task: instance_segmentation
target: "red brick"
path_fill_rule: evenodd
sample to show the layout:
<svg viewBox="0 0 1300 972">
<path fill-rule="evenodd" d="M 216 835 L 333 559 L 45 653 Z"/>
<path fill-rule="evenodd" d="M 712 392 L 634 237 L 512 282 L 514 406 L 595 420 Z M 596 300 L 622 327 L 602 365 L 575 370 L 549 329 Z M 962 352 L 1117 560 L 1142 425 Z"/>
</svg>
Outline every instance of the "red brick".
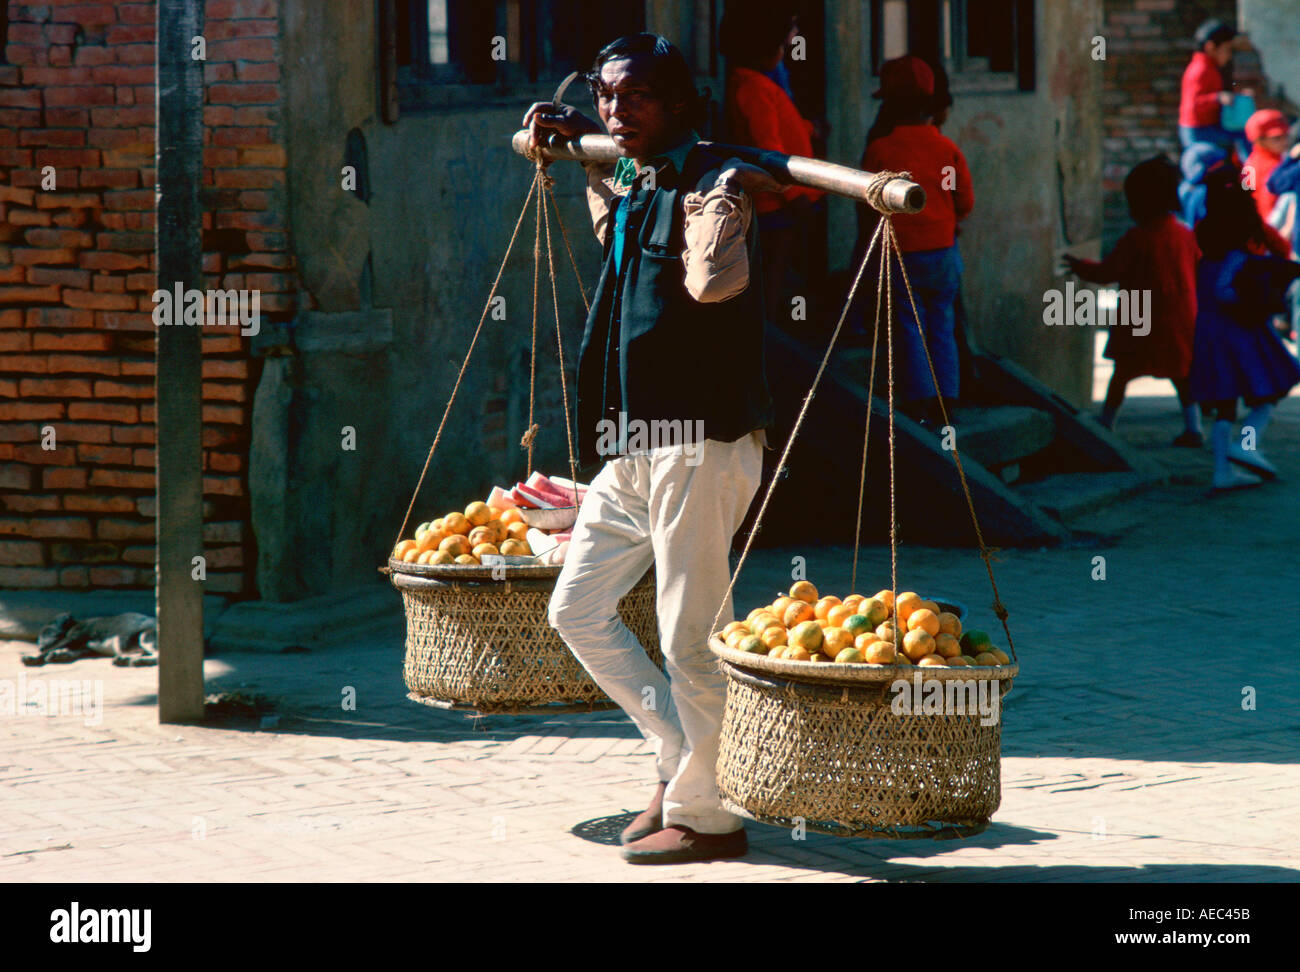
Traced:
<svg viewBox="0 0 1300 972">
<path fill-rule="evenodd" d="M 38 227 L 25 230 L 25 240 L 30 246 L 45 247 L 89 247 L 94 245 L 94 238 L 92 234 L 87 232 L 78 230 L 43 228 Z"/>
<path fill-rule="evenodd" d="M 28 520 L 14 519 L 0 519 L 0 535 L 15 535 L 37 537 L 56 537 L 68 539 L 91 539 L 90 520 L 83 518 L 33 518 Z"/>
<path fill-rule="evenodd" d="M 90 567 L 89 572 L 90 582 L 93 587 L 122 587 L 135 585 L 137 581 L 137 573 L 134 569 L 125 567 Z"/>
<path fill-rule="evenodd" d="M 73 128 L 32 128 L 19 131 L 19 144 L 25 146 L 76 148 L 86 146 L 86 131 Z M 61 164 L 52 160 L 50 164 Z"/>
<path fill-rule="evenodd" d="M 4 397 L 15 398 L 19 395 L 17 382 L 10 380 L 0 379 L 0 397 Z M 12 450 L 0 457 L 6 459 L 13 458 Z"/>
<path fill-rule="evenodd" d="M 44 548 L 41 543 L 32 541 L 0 541 L 0 562 L 8 566 L 42 566 L 44 562 Z"/>
<path fill-rule="evenodd" d="M 31 167 L 32 150 L 24 149 L 20 150 L 7 148 L 0 151 L 0 165 L 13 168 Z"/>
<path fill-rule="evenodd" d="M 60 299 L 59 288 L 55 286 L 36 287 L 32 286 L 0 286 L 0 304 L 58 303 Z"/>
<path fill-rule="evenodd" d="M 127 447 L 115 446 L 92 443 L 78 445 L 76 451 L 79 462 L 86 463 L 101 463 L 117 465 L 131 465 L 132 450 Z"/>
<path fill-rule="evenodd" d="M 134 501 L 126 497 L 110 497 L 75 495 L 64 496 L 63 505 L 66 510 L 76 512 L 101 513 L 133 513 L 135 509 Z"/>
<path fill-rule="evenodd" d="M 24 267 L 20 265 L 13 265 L 6 267 L 0 267 L 0 285 L 5 285 L 20 284 L 24 282 L 26 271 Z"/>
<path fill-rule="evenodd" d="M 25 326 L 42 328 L 53 327 L 90 327 L 94 324 L 93 314 L 87 310 L 63 308 L 33 308 L 26 311 Z"/>
<path fill-rule="evenodd" d="M 106 444 L 111 441 L 112 426 L 104 424 L 62 422 L 55 426 L 58 437 L 73 442 L 82 442 Z"/>
<path fill-rule="evenodd" d="M 11 208 L 7 215 L 9 224 L 13 226 L 45 227 L 50 225 L 51 221 L 50 213 L 33 209 Z"/>
<path fill-rule="evenodd" d="M 236 477 L 223 477 L 203 476 L 203 493 L 208 494 L 238 496 L 243 495 L 242 481 Z"/>
<path fill-rule="evenodd" d="M 26 490 L 31 488 L 31 476 L 32 470 L 24 465 L 11 464 L 0 466 L 0 488 L 16 490 Z M 47 474 L 52 470 L 46 470 Z"/>
<path fill-rule="evenodd" d="M 38 127 L 41 122 L 39 111 L 27 109 L 5 108 L 0 108 L 0 125 L 16 128 Z"/>
<path fill-rule="evenodd" d="M 80 4 L 67 5 L 59 4 L 56 16 L 59 21 L 73 22 L 84 26 L 91 25 L 104 25 L 116 23 L 116 15 L 113 3 L 100 3 L 96 4 L 82 3 Z"/>
<path fill-rule="evenodd" d="M 270 37 L 279 35 L 279 25 L 276 19 L 261 19 L 215 20 L 208 16 L 204 25 L 204 34 L 210 41 L 223 40 L 240 37 Z"/>
<path fill-rule="evenodd" d="M 77 251 L 73 249 L 13 248 L 12 257 L 15 264 L 28 266 L 35 265 L 52 265 L 75 264 L 77 255 Z"/>
<path fill-rule="evenodd" d="M 149 266 L 149 260 L 147 255 L 132 255 L 108 251 L 81 253 L 78 258 L 78 265 L 87 269 L 112 270 L 130 270 L 142 268 Z"/>
<path fill-rule="evenodd" d="M 205 16 L 214 20 L 225 19 L 258 18 L 275 18 L 278 14 L 276 0 L 208 0 L 205 6 Z"/>
<path fill-rule="evenodd" d="M 205 64 L 204 69 L 204 84 L 209 85 L 219 82 L 233 82 L 235 78 L 235 65 L 228 60 L 221 63 Z"/>
<path fill-rule="evenodd" d="M 0 107 L 28 108 L 37 109 L 41 108 L 41 98 L 39 90 L 18 88 L 0 89 Z"/>
<path fill-rule="evenodd" d="M 156 548 L 153 546 L 129 546 L 124 549 L 122 559 L 129 563 L 137 563 L 152 564 L 156 563 Z"/>
<path fill-rule="evenodd" d="M 99 325 L 111 330 L 128 331 L 153 331 L 156 327 L 152 320 L 151 314 L 146 312 L 135 313 L 131 312 L 96 312 L 96 320 Z"/>
<path fill-rule="evenodd" d="M 80 566 L 74 566 L 61 569 L 58 573 L 58 583 L 60 587 L 71 588 L 86 588 L 90 585 L 88 568 Z"/>
<path fill-rule="evenodd" d="M 154 392 L 153 384 L 128 384 L 119 382 L 101 381 L 95 381 L 94 392 L 96 398 L 152 399 Z"/>
<path fill-rule="evenodd" d="M 25 397 L 32 396 L 62 398 L 91 397 L 91 386 L 89 381 L 81 379 L 57 378 L 46 379 L 23 379 L 20 383 L 20 394 Z"/>
<path fill-rule="evenodd" d="M 112 442 L 130 444 L 144 444 L 151 445 L 155 443 L 156 435 L 154 426 L 112 426 Z"/>
<path fill-rule="evenodd" d="M 245 410 L 237 407 L 209 405 L 205 404 L 202 407 L 202 422 L 243 425 L 245 419 Z"/>
<path fill-rule="evenodd" d="M 131 45 L 120 45 L 116 49 L 118 63 L 132 65 L 141 65 L 152 64 L 155 59 L 155 50 L 153 44 L 133 44 Z"/>
<path fill-rule="evenodd" d="M 54 269 L 38 266 L 32 266 L 27 272 L 28 282 L 39 285 L 54 284 L 78 288 L 84 288 L 90 285 L 91 277 L 89 272 L 84 270 L 60 269 Z"/>
<path fill-rule="evenodd" d="M 270 168 L 245 168 L 241 169 L 225 169 L 214 171 L 215 185 L 221 187 L 265 189 L 283 185 L 285 181 L 285 170 Z"/>
<path fill-rule="evenodd" d="M 210 382 L 203 382 L 202 393 L 204 401 L 219 401 L 242 402 L 246 401 L 246 392 L 243 385 L 226 383 Z"/>
<path fill-rule="evenodd" d="M 56 334 L 36 333 L 32 339 L 32 349 L 50 351 L 108 351 L 111 345 L 110 336 L 101 334 Z"/>
<path fill-rule="evenodd" d="M 7 309 L 0 309 L 0 328 L 15 328 L 23 326 L 24 312 L 21 308 L 9 308 Z"/>
<path fill-rule="evenodd" d="M 13 496 L 12 495 L 0 496 L 0 501 L 10 512 L 19 513 L 58 512 L 60 508 L 59 497 L 51 495 L 43 496 L 26 494 Z"/>
<path fill-rule="evenodd" d="M 90 483 L 93 487 L 153 489 L 155 485 L 155 474 L 143 472 L 97 469 L 91 473 Z"/>
<path fill-rule="evenodd" d="M 85 489 L 87 482 L 87 475 L 86 470 L 77 468 L 65 468 L 61 469 L 46 469 L 43 473 L 43 488 L 48 489 Z"/>
<path fill-rule="evenodd" d="M 20 371 L 31 374 L 36 373 L 43 374 L 47 372 L 47 362 L 38 356 L 22 355 L 0 355 L 0 372 L 8 371 L 13 372 Z"/>
<path fill-rule="evenodd" d="M 45 210 L 65 208 L 78 209 L 98 209 L 101 205 L 100 197 L 96 194 L 90 193 L 73 194 L 58 192 L 42 192 L 35 195 L 35 204 L 38 209 Z"/>
<path fill-rule="evenodd" d="M 90 373 L 117 376 L 120 372 L 120 366 L 118 361 L 114 358 L 64 354 L 53 354 L 48 357 L 49 373 Z"/>
<path fill-rule="evenodd" d="M 207 468 L 215 472 L 236 473 L 242 470 L 243 464 L 242 456 L 238 454 L 210 452 L 208 456 Z"/>
<path fill-rule="evenodd" d="M 133 66 L 125 64 L 113 64 L 100 67 L 96 67 L 91 73 L 96 82 L 118 85 L 127 85 L 146 84 L 154 80 L 154 69 L 150 66 Z"/>
<path fill-rule="evenodd" d="M 133 142 L 121 147 L 107 150 L 103 153 L 103 168 L 142 168 L 152 164 L 154 157 L 154 150 L 151 144 Z"/>
<path fill-rule="evenodd" d="M 140 466 L 152 468 L 156 465 L 156 452 L 152 449 L 137 449 L 133 451 L 132 464 L 136 466 Z"/>
<path fill-rule="evenodd" d="M 263 126 L 253 127 L 233 126 L 212 129 L 212 143 L 217 146 L 263 146 L 268 144 L 272 138 L 271 128 Z"/>
<path fill-rule="evenodd" d="M 74 63 L 78 66 L 89 67 L 112 64 L 115 59 L 114 50 L 102 45 L 79 45 L 74 52 Z"/>
<path fill-rule="evenodd" d="M 9 25 L 7 40 L 9 44 L 40 45 L 46 43 L 46 37 L 43 29 L 39 24 L 15 22 Z"/>
<path fill-rule="evenodd" d="M 11 43 L 7 45 L 5 53 L 7 59 L 11 64 L 26 66 L 43 66 L 49 64 L 48 47 L 42 41 L 40 45 Z"/>
<path fill-rule="evenodd" d="M 151 42 L 155 40 L 155 23 L 144 23 L 121 24 L 107 28 L 105 35 L 106 43 L 110 46 L 146 42 Z"/>
<path fill-rule="evenodd" d="M 81 187 L 88 188 L 108 187 L 115 188 L 134 188 L 140 185 L 142 181 L 142 173 L 131 169 L 116 169 L 88 168 L 79 172 L 79 183 Z"/>
<path fill-rule="evenodd" d="M 122 361 L 120 365 L 122 376 L 153 376 L 155 372 L 155 365 L 153 361 Z"/>
<path fill-rule="evenodd" d="M 279 86 L 274 84 L 238 82 L 234 83 L 216 83 L 207 88 L 208 101 L 213 104 L 255 105 L 276 104 L 279 100 Z M 256 41 L 247 39 L 232 43 L 256 43 Z"/>
<path fill-rule="evenodd" d="M 239 352 L 243 350 L 243 344 L 239 336 L 221 336 L 205 334 L 202 339 L 202 350 L 205 355 L 216 353 Z"/>
<path fill-rule="evenodd" d="M 9 352 L 32 350 L 31 335 L 21 332 L 0 332 L 0 351 Z"/>
<path fill-rule="evenodd" d="M 145 232 L 103 232 L 98 234 L 97 245 L 98 249 L 119 252 L 143 252 L 147 253 L 153 250 L 155 243 L 154 234 Z"/>
<path fill-rule="evenodd" d="M 44 93 L 45 106 L 58 106 L 85 107 L 97 105 L 110 105 L 114 103 L 114 91 L 111 85 L 84 85 L 80 86 L 52 87 L 46 89 Z"/>
<path fill-rule="evenodd" d="M 63 302 L 74 308 L 86 308 L 104 310 L 133 310 L 138 302 L 131 295 L 102 293 L 82 290 L 65 289 L 63 293 Z"/>
<path fill-rule="evenodd" d="M 93 290 L 97 292 L 110 293 L 123 293 L 126 289 L 126 279 L 121 276 L 99 274 L 94 277 L 93 282 Z"/>
<path fill-rule="evenodd" d="M 134 291 L 147 291 L 152 293 L 156 288 L 156 275 L 151 270 L 150 272 L 134 274 L 128 274 L 125 279 L 125 283 L 126 289 Z"/>
<path fill-rule="evenodd" d="M 0 422 L 22 420 L 26 418 L 34 418 L 39 421 L 45 418 L 64 418 L 64 408 L 61 404 L 54 402 L 7 402 L 0 404 Z"/>
<path fill-rule="evenodd" d="M 54 588 L 58 583 L 58 571 L 51 569 L 24 567 L 0 567 L 0 587 L 18 589 Z"/>
<path fill-rule="evenodd" d="M 235 65 L 237 78 L 243 82 L 276 82 L 280 80 L 281 73 L 279 64 L 274 62 L 257 63 L 252 61 L 238 60 Z"/>
<path fill-rule="evenodd" d="M 150 188 L 131 190 L 114 190 L 106 191 L 103 195 L 103 206 L 109 210 L 119 210 L 142 211 L 152 210 L 154 203 L 154 190 Z"/>
<path fill-rule="evenodd" d="M 0 185 L 0 202 L 15 203 L 29 207 L 33 205 L 37 195 L 33 190 L 4 185 Z"/>
<path fill-rule="evenodd" d="M 140 421 L 139 411 L 136 405 L 128 404 L 93 402 L 75 402 L 68 405 L 68 418 L 74 420 L 95 420 L 132 425 Z"/>
</svg>

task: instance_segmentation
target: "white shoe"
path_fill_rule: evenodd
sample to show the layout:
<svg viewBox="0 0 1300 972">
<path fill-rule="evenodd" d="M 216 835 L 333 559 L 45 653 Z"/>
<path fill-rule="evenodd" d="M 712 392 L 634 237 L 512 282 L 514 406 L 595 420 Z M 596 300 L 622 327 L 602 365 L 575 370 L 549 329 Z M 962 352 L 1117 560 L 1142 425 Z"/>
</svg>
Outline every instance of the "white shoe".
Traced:
<svg viewBox="0 0 1300 972">
<path fill-rule="evenodd" d="M 1240 444 L 1234 442 L 1228 446 L 1227 457 L 1230 462 L 1243 467 L 1261 478 L 1268 480 L 1276 479 L 1279 473 L 1276 467 L 1270 462 L 1257 450 L 1249 451 L 1242 448 Z"/>
<path fill-rule="evenodd" d="M 1243 474 L 1230 467 L 1223 476 L 1216 474 L 1212 477 L 1212 487 L 1214 492 L 1222 492 L 1260 486 L 1263 482 L 1258 478 Z"/>
</svg>

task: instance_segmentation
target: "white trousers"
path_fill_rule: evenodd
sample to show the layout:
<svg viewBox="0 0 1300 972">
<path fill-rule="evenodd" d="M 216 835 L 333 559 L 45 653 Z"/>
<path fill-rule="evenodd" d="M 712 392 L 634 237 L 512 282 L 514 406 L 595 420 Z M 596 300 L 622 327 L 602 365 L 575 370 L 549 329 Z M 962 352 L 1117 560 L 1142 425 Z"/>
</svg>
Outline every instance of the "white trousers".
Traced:
<svg viewBox="0 0 1300 972">
<path fill-rule="evenodd" d="M 728 833 L 741 828 L 742 819 L 722 809 L 716 783 L 719 735 L 725 700 L 725 680 L 707 646 L 708 630 L 730 580 L 729 548 L 761 480 L 763 432 L 756 431 L 733 442 L 705 440 L 688 462 L 680 446 L 652 449 L 648 454 L 624 456 L 608 461 L 592 482 L 583 503 L 549 609 L 549 621 L 602 690 L 626 712 L 656 753 L 659 780 L 668 782 L 664 800 L 664 826 L 683 825 L 702 833 Z M 667 678 L 652 662 L 616 611 L 619 600 L 654 563 L 656 571 L 658 625 Z M 734 618 L 729 597 L 718 625 Z"/>
</svg>

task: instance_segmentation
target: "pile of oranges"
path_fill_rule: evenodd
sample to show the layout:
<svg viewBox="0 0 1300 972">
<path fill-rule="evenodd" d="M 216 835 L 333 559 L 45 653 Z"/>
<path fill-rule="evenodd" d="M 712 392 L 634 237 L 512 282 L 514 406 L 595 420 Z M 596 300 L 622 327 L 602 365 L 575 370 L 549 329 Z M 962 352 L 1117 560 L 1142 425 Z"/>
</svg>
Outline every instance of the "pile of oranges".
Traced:
<svg viewBox="0 0 1300 972">
<path fill-rule="evenodd" d="M 416 529 L 414 539 L 401 540 L 393 550 L 392 559 L 410 563 L 440 565 L 458 564 L 479 565 L 483 556 L 489 554 L 532 556 L 533 552 L 527 538 L 528 527 L 517 508 L 499 509 L 481 501 L 468 504 L 463 512 L 451 512 L 440 518 L 420 524 Z"/>
<path fill-rule="evenodd" d="M 853 593 L 842 600 L 834 595 L 821 596 L 813 584 L 807 580 L 797 582 L 771 604 L 752 610 L 744 621 L 732 621 L 720 634 L 728 648 L 793 661 L 932 666 L 990 666 L 1010 663 L 1009 655 L 993 646 L 985 631 L 963 631 L 960 618 L 912 591 L 895 596 L 891 590 L 881 590 L 871 597 Z"/>
</svg>

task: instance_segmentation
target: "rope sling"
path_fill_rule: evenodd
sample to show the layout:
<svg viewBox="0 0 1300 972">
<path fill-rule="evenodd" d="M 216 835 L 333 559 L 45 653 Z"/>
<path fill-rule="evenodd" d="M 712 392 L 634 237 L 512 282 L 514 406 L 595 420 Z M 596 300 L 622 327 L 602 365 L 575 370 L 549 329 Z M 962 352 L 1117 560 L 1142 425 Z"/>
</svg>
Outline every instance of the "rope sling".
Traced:
<svg viewBox="0 0 1300 972">
<path fill-rule="evenodd" d="M 894 273 L 893 260 L 897 262 L 945 427 L 952 427 L 892 221 L 893 213 L 884 206 L 880 197 L 889 181 L 910 178 L 907 172 L 876 172 L 866 187 L 865 201 L 881 216 L 857 271 L 824 354 L 792 428 L 709 630 L 715 632 L 751 549 L 776 486 L 786 469 L 790 452 L 830 359 L 842 327 L 877 245 L 882 249 L 878 273 L 862 457 L 850 589 L 856 586 L 866 482 L 866 472 L 877 367 L 882 305 L 885 311 L 888 426 L 890 554 L 891 591 L 897 594 L 897 512 L 895 456 L 894 325 Z M 414 507 L 522 225 L 536 193 L 528 424 L 519 444 L 526 449 L 528 474 L 533 472 L 534 446 L 541 427 L 535 420 L 535 400 L 538 308 L 543 230 L 554 315 L 571 483 L 577 483 L 572 423 L 567 386 L 550 221 L 553 209 L 587 313 L 591 305 L 553 192 L 554 180 L 546 171 L 550 163 L 539 150 L 526 153 L 535 164 L 534 177 L 487 298 L 396 539 L 395 545 L 406 531 Z M 1012 661 L 1018 660 L 1008 624 L 1009 613 L 999 594 L 993 567 L 995 549 L 985 543 L 959 451 L 954 440 L 951 451 L 992 593 L 992 609 L 1002 626 Z"/>
</svg>

